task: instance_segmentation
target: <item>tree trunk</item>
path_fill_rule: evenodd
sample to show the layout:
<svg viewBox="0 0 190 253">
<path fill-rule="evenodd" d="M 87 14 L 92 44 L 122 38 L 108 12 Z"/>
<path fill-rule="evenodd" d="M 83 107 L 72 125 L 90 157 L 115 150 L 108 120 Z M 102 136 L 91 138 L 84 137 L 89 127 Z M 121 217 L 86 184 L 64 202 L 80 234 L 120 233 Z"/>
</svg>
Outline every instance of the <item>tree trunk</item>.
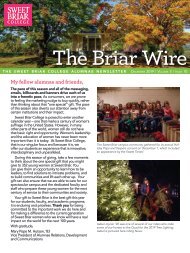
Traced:
<svg viewBox="0 0 190 253">
<path fill-rule="evenodd" d="M 47 22 L 44 22 L 43 27 L 43 39 L 41 40 L 39 40 L 39 54 L 38 52 L 39 56 L 38 67 L 44 67 L 46 65 L 47 51 L 48 47 L 49 35 L 48 27 L 46 23 Z"/>
<path fill-rule="evenodd" d="M 39 43 L 39 48 L 38 55 L 39 57 L 37 65 L 39 67 L 44 67 L 46 64 L 47 50 L 47 46 L 44 41 L 42 42 L 41 40 Z"/>
<path fill-rule="evenodd" d="M 159 45 L 159 50 L 160 50 L 164 52 L 166 51 L 166 44 L 167 43 L 163 42 Z M 160 60 L 160 63 L 159 64 L 161 68 L 162 68 L 166 67 L 164 66 L 164 62 L 163 58 L 164 60 L 163 55 L 162 53 Z"/>
</svg>

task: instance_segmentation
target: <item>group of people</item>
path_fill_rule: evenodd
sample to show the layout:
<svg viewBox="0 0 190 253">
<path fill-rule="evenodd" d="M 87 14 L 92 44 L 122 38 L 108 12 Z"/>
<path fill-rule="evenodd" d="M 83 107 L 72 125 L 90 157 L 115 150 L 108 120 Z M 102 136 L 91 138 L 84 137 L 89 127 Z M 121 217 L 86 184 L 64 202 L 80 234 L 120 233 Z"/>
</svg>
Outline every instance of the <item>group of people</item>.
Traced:
<svg viewBox="0 0 190 253">
<path fill-rule="evenodd" d="M 159 101 L 152 103 L 147 103 L 143 101 L 140 104 L 136 103 L 128 103 L 124 106 L 120 104 L 119 106 L 111 106 L 108 104 L 104 104 L 102 110 L 98 104 L 97 112 L 98 120 L 118 120 L 119 124 L 119 132 L 126 132 L 130 135 L 136 134 L 134 133 L 139 132 L 145 133 L 146 132 L 150 133 L 157 131 L 161 131 L 162 126 L 161 121 L 167 121 L 172 120 L 175 116 L 173 110 L 172 110 L 168 101 L 165 101 L 163 107 Z M 178 117 L 179 119 L 179 114 Z"/>
</svg>

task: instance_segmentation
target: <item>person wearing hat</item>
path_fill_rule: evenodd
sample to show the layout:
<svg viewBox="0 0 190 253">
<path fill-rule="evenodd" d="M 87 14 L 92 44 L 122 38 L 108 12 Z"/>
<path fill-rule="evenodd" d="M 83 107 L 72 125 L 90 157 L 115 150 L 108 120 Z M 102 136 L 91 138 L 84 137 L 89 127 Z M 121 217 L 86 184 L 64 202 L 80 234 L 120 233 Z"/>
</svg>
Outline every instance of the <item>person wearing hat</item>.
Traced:
<svg viewBox="0 0 190 253">
<path fill-rule="evenodd" d="M 142 210 L 143 205 L 145 200 L 149 194 L 150 192 L 150 185 L 149 181 L 145 176 L 143 183 L 142 183 L 140 191 L 142 196 L 141 200 L 141 204 L 140 209 Z"/>
</svg>

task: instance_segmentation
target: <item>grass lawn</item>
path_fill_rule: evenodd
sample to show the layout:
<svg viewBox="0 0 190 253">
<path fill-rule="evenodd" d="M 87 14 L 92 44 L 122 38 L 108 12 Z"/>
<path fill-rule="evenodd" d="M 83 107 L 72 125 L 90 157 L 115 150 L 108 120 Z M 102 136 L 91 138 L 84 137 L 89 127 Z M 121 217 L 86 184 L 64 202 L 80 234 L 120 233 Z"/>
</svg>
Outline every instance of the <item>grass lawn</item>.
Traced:
<svg viewBox="0 0 190 253">
<path fill-rule="evenodd" d="M 0 57 L 0 67 L 6 68 L 7 67 L 22 67 L 20 68 L 27 67 L 36 67 L 36 60 L 37 60 L 36 56 L 10 56 L 6 57 Z"/>
<path fill-rule="evenodd" d="M 0 56 L 0 67 L 5 68 L 35 68 L 37 67 L 37 63 L 38 59 L 37 56 L 26 56 L 23 55 L 19 56 Z M 45 67 L 55 67 L 56 60 L 57 59 L 48 57 L 47 60 L 47 66 Z"/>
</svg>

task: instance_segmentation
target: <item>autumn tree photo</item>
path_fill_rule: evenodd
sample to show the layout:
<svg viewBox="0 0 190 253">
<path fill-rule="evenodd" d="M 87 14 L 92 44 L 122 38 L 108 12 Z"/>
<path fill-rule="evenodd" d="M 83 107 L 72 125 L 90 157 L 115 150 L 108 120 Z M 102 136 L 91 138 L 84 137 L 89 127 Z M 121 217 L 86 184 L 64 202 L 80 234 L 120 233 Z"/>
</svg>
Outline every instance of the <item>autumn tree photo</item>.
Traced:
<svg viewBox="0 0 190 253">
<path fill-rule="evenodd" d="M 31 51 L 36 53 L 38 57 L 38 66 L 43 67 L 46 63 L 47 54 L 50 46 L 53 42 L 55 49 L 58 44 L 67 39 L 70 39 L 73 33 L 79 32 L 89 24 L 100 0 L 82 0 L 78 1 L 64 0 L 32 0 L 25 0 L 25 3 L 33 3 L 33 27 L 19 27 L 19 29 L 11 27 L 9 28 L 3 28 L 3 5 L 0 6 L 0 40 L 4 41 L 5 37 L 9 34 L 21 37 L 17 34 L 17 30 L 19 30 L 19 33 L 23 32 L 22 39 L 23 37 L 23 47 L 26 53 Z M 23 3 L 23 1 L 19 0 L 16 3 Z M 4 4 L 8 1 L 3 0 Z"/>
<path fill-rule="evenodd" d="M 122 0 L 120 1 L 116 1 L 112 15 L 112 19 L 108 27 L 109 31 L 116 34 L 122 38 L 126 49 L 140 45 L 144 46 L 147 45 L 155 47 L 155 50 L 165 50 L 171 48 L 173 51 L 178 50 L 184 45 L 190 42 L 190 33 L 184 32 L 185 24 L 189 21 L 190 17 L 190 0 Z"/>
<path fill-rule="evenodd" d="M 82 0 L 78 1 L 62 0 L 56 0 L 58 1 L 50 0 L 43 1 L 34 0 L 32 2 L 34 7 L 33 16 L 34 24 L 31 30 L 29 35 L 32 36 L 38 45 L 39 49 L 39 53 L 40 59 L 39 63 L 41 66 L 45 66 L 48 46 L 51 42 L 58 42 L 64 38 L 70 37 L 74 32 L 78 32 L 89 23 L 89 21 L 99 0 Z"/>
</svg>

